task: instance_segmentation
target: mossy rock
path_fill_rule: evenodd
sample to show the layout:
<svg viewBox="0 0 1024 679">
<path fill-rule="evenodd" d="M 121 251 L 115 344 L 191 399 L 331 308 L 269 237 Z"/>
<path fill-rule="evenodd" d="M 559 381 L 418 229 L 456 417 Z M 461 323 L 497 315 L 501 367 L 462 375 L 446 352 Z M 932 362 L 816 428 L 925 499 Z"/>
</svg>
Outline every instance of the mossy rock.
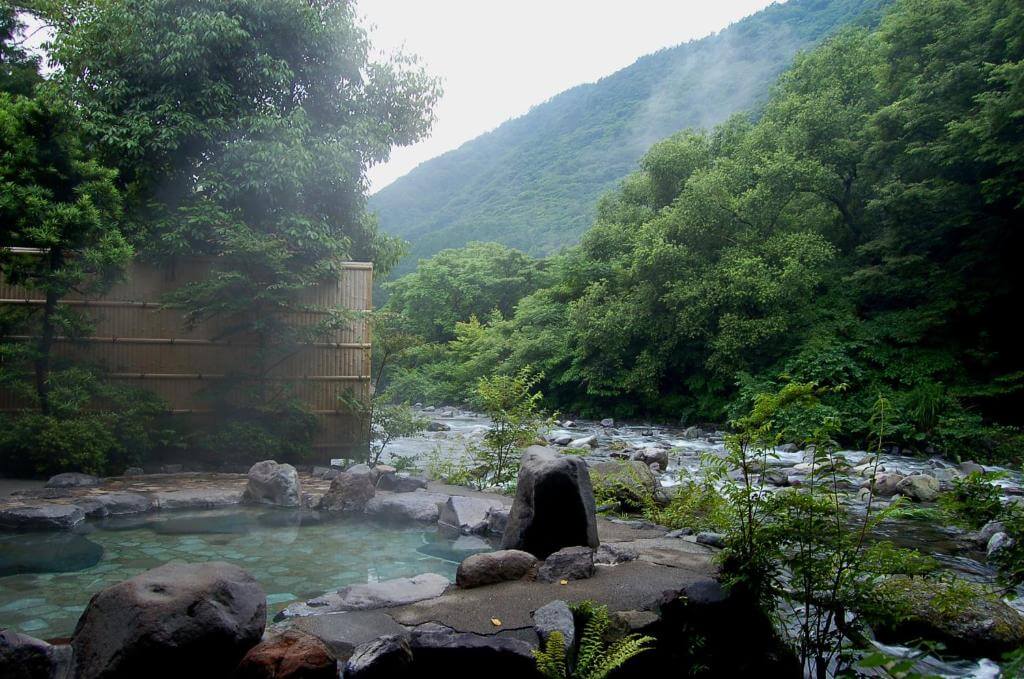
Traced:
<svg viewBox="0 0 1024 679">
<path fill-rule="evenodd" d="M 884 642 L 902 643 L 918 639 L 938 641 L 944 644 L 949 651 L 967 657 L 995 657 L 1024 645 L 1024 618 L 986 587 L 964 581 L 947 582 L 921 578 L 893 577 L 879 584 L 876 590 L 886 612 L 885 616 L 878 615 L 870 616 L 876 635 Z"/>
<path fill-rule="evenodd" d="M 639 460 L 604 462 L 593 464 L 589 469 L 595 497 L 600 505 L 609 502 L 618 502 L 622 510 L 632 512 L 642 511 L 653 499 L 660 486 L 657 478 L 647 465 Z"/>
</svg>

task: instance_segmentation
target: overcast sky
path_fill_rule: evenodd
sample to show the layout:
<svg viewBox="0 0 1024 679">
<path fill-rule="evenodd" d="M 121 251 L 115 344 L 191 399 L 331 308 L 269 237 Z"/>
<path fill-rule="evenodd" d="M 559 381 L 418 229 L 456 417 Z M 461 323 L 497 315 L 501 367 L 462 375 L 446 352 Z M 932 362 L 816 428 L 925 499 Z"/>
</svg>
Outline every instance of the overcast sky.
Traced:
<svg viewBox="0 0 1024 679">
<path fill-rule="evenodd" d="M 520 0 L 513 2 L 486 0 L 359 0 L 358 5 L 366 26 L 371 27 L 375 46 L 385 51 L 402 48 L 421 57 L 430 73 L 442 77 L 445 93 L 437 108 L 437 121 L 429 138 L 411 147 L 395 149 L 389 162 L 369 170 L 374 192 L 429 159 L 454 148 L 574 85 L 596 80 L 626 66 L 645 54 L 715 32 L 770 4 L 772 0 Z"/>
</svg>

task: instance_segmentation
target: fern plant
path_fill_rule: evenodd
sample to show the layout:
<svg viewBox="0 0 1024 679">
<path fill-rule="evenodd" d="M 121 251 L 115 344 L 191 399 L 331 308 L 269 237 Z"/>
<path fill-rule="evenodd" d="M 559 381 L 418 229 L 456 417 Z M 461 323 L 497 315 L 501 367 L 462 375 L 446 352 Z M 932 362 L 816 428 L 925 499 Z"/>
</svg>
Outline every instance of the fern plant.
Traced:
<svg viewBox="0 0 1024 679">
<path fill-rule="evenodd" d="M 604 679 L 614 670 L 641 653 L 650 649 L 649 644 L 655 640 L 651 637 L 631 634 L 612 641 L 608 640 L 608 630 L 611 623 L 607 607 L 590 601 L 584 601 L 572 607 L 577 626 L 583 628 L 575 654 L 575 662 L 570 662 L 566 651 L 564 635 L 558 631 L 551 632 L 542 649 L 534 651 L 539 672 L 550 679 Z"/>
</svg>

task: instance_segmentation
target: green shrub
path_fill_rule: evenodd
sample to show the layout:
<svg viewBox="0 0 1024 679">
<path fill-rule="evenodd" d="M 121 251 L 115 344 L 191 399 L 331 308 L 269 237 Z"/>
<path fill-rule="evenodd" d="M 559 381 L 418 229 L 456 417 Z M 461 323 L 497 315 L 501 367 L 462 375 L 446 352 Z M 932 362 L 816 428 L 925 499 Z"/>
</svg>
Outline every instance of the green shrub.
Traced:
<svg viewBox="0 0 1024 679">
<path fill-rule="evenodd" d="M 603 679 L 634 657 L 649 650 L 653 637 L 629 634 L 614 640 L 609 638 L 611 622 L 606 606 L 598 605 L 591 601 L 582 601 L 572 607 L 576 629 L 581 630 L 574 653 L 567 654 L 564 637 L 560 631 L 551 632 L 542 649 L 534 651 L 538 669 L 547 679 Z"/>
<path fill-rule="evenodd" d="M 711 483 L 702 478 L 686 478 L 677 489 L 666 507 L 661 507 L 652 501 L 645 512 L 645 518 L 657 524 L 666 526 L 673 529 L 690 528 L 696 531 L 721 531 L 729 526 L 729 508 L 726 500 Z"/>
<path fill-rule="evenodd" d="M 978 529 L 988 522 L 997 518 L 1003 511 L 1001 490 L 990 482 L 995 476 L 974 472 L 963 478 L 953 480 L 953 489 L 939 498 L 940 507 L 949 513 L 955 521 L 973 529 Z"/>
<path fill-rule="evenodd" d="M 271 407 L 236 408 L 223 413 L 216 422 L 200 431 L 197 437 L 196 446 L 203 455 L 213 461 L 235 463 L 248 463 L 271 458 L 281 462 L 299 463 L 310 461 L 313 457 L 312 440 L 318 429 L 317 418 L 299 401 L 287 401 Z"/>
</svg>

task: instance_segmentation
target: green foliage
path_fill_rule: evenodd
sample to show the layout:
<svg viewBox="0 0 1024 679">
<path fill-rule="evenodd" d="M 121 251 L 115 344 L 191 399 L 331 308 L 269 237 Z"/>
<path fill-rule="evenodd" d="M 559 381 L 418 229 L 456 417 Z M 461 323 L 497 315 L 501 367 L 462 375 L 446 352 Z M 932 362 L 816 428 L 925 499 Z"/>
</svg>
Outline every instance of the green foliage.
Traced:
<svg viewBox="0 0 1024 679">
<path fill-rule="evenodd" d="M 635 634 L 631 634 L 612 640 L 610 632 L 611 621 L 606 606 L 597 605 L 590 601 L 583 601 L 573 606 L 575 629 L 580 630 L 578 644 L 573 653 L 567 658 L 564 635 L 557 631 L 551 633 L 542 648 L 534 651 L 539 672 L 550 679 L 604 679 L 613 671 L 621 667 L 634 657 L 648 650 L 654 638 Z"/>
<path fill-rule="evenodd" d="M 250 463 L 254 460 L 275 459 L 282 462 L 299 463 L 308 463 L 316 459 L 313 454 L 312 442 L 318 426 L 316 418 L 303 403 L 294 399 L 282 398 L 266 408 L 257 405 L 236 407 L 218 412 L 218 423 L 199 432 L 194 442 L 195 448 L 212 461 L 240 464 Z"/>
<path fill-rule="evenodd" d="M 652 501 L 648 503 L 644 513 L 646 518 L 656 524 L 675 529 L 690 528 L 695 531 L 707 531 L 718 532 L 727 528 L 729 524 L 729 510 L 726 500 L 705 474 L 697 477 L 684 479 L 675 491 L 667 505 L 662 507 Z"/>
<path fill-rule="evenodd" d="M 598 198 L 631 172 L 649 145 L 686 127 L 711 127 L 736 112 L 756 107 L 764 101 L 775 78 L 801 50 L 807 49 L 845 24 L 866 19 L 876 8 L 887 5 L 887 0 L 792 0 L 773 5 L 711 36 L 643 56 L 633 64 L 597 82 L 571 88 L 501 127 L 417 168 L 371 197 L 370 205 L 379 212 L 384 230 L 412 241 L 412 251 L 401 270 L 411 270 L 419 258 L 475 240 L 494 240 L 538 256 L 576 242 L 594 219 Z M 635 188 L 655 197 L 654 210 L 672 201 L 677 185 L 670 179 Z M 664 178 L 686 170 L 689 157 L 666 151 L 656 164 Z M 644 204 L 635 210 L 651 212 Z"/>
<path fill-rule="evenodd" d="M 940 506 L 959 522 L 972 529 L 977 529 L 1000 516 L 1003 512 L 1001 489 L 990 481 L 994 480 L 994 475 L 987 475 L 977 472 L 973 472 L 964 478 L 953 479 L 953 489 L 939 498 Z"/>
<path fill-rule="evenodd" d="M 520 450 L 536 438 L 539 430 L 545 419 L 539 405 L 543 395 L 533 389 L 543 377 L 543 373 L 535 373 L 528 365 L 514 375 L 495 375 L 479 379 L 473 404 L 491 419 L 491 425 L 484 436 L 482 445 L 474 448 L 473 453 L 477 462 L 484 470 L 483 483 L 488 486 L 504 486 L 514 482 L 518 474 L 518 462 Z"/>
<path fill-rule="evenodd" d="M 54 407 L 51 414 L 33 413 L 4 414 L 0 421 L 0 472 L 14 476 L 45 476 L 68 470 L 101 475 L 122 473 L 126 467 L 140 464 L 152 451 L 179 444 L 180 436 L 166 420 L 166 404 L 149 392 L 124 387 L 103 380 L 100 372 L 78 368 L 54 370 L 51 377 L 54 383 L 52 394 Z"/>
<path fill-rule="evenodd" d="M 587 416 L 651 416 L 683 421 L 716 421 L 748 411 L 755 396 L 797 382 L 821 385 L 820 404 L 842 420 L 842 446 L 863 448 L 872 437 L 872 407 L 880 394 L 889 402 L 886 442 L 906 449 L 1002 463 L 1020 461 L 1024 442 L 1020 419 L 1024 372 L 1012 324 L 1023 281 L 1015 263 L 1024 245 L 1015 226 L 1022 218 L 1020 138 L 1024 137 L 1024 105 L 1019 84 L 1024 8 L 1001 0 L 894 3 L 875 29 L 849 28 L 795 59 L 759 112 L 733 117 L 709 131 L 681 131 L 651 147 L 637 172 L 599 202 L 593 224 L 579 245 L 547 260 L 549 284 L 520 298 L 512 313 L 457 319 L 454 340 L 423 348 L 396 372 L 394 384 L 410 399 L 427 390 L 451 400 L 466 399 L 474 379 L 498 366 L 506 375 L 530 364 L 546 373 L 542 387 L 549 406 Z"/>
<path fill-rule="evenodd" d="M 429 422 L 426 418 L 419 417 L 408 404 L 387 404 L 378 399 L 374 399 L 372 410 L 371 423 L 372 431 L 374 435 L 370 447 L 367 463 L 372 466 L 378 463 L 388 444 L 396 438 L 412 436 L 426 429 Z"/>
<path fill-rule="evenodd" d="M 26 27 L 18 16 L 19 7 L 5 0 L 0 0 L 0 91 L 16 95 L 31 95 L 34 88 L 42 79 L 38 71 L 39 59 L 26 51 L 21 43 Z"/>
</svg>

